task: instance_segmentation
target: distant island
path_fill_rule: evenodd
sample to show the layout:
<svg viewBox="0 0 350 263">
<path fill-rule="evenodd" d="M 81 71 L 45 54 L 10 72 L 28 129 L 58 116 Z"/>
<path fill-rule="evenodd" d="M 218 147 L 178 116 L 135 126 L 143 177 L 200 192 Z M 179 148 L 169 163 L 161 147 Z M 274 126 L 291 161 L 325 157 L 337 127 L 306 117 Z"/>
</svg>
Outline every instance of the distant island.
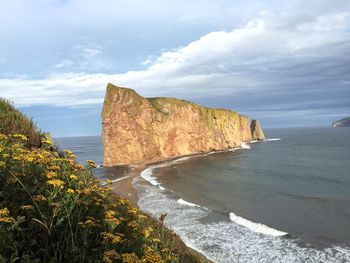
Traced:
<svg viewBox="0 0 350 263">
<path fill-rule="evenodd" d="M 265 136 L 257 120 L 252 121 L 247 117 L 230 110 L 209 108 L 187 101 L 174 98 L 144 98 L 131 89 L 123 88 L 108 84 L 102 112 L 104 152 L 104 166 L 139 164 L 146 164 L 165 160 L 184 155 L 223 150 L 240 147 L 243 142 L 249 142 L 253 140 L 264 140 Z"/>
<path fill-rule="evenodd" d="M 332 123 L 332 127 L 350 127 L 350 117 L 347 117 L 336 121 Z"/>
</svg>

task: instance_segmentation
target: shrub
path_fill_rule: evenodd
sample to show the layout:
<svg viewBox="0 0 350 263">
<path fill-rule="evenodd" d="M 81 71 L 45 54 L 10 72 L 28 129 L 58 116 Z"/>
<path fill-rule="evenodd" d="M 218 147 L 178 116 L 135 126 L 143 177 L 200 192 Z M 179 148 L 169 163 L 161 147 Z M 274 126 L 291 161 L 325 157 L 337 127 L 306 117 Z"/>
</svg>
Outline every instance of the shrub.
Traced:
<svg viewBox="0 0 350 263">
<path fill-rule="evenodd" d="M 66 150 L 64 158 L 59 158 L 49 150 L 50 146 L 46 140 L 41 148 L 29 150 L 23 145 L 26 141 L 26 136 L 8 136 L 1 133 L 0 138 L 0 261 L 5 259 L 12 262 L 155 262 L 178 262 L 177 258 L 172 256 L 171 250 L 159 245 L 159 237 L 155 236 L 151 228 L 147 224 L 148 217 L 141 213 L 128 200 L 114 196 L 107 187 L 102 187 L 91 175 L 91 168 L 96 166 L 91 160 L 85 167 L 74 161 L 75 155 Z"/>
<path fill-rule="evenodd" d="M 26 143 L 27 146 L 31 147 L 40 145 L 40 132 L 33 121 L 24 115 L 14 107 L 13 103 L 8 100 L 0 98 L 0 133 L 8 135 L 9 134 L 21 134 L 27 136 L 28 140 Z"/>
</svg>

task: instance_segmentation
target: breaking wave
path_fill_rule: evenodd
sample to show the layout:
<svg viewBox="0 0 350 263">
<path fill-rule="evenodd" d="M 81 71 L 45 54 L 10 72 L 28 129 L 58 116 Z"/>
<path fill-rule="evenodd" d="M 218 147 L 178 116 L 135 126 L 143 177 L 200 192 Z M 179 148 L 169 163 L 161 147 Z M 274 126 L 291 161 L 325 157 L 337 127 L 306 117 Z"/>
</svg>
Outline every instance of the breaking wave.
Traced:
<svg viewBox="0 0 350 263">
<path fill-rule="evenodd" d="M 280 138 L 271 138 L 269 139 L 262 140 L 265 142 L 274 141 L 279 141 L 282 139 Z"/>
<path fill-rule="evenodd" d="M 280 231 L 269 227 L 263 224 L 259 223 L 255 223 L 248 220 L 242 217 L 238 216 L 232 212 L 229 214 L 231 221 L 232 221 L 251 230 L 255 232 L 273 236 L 283 236 L 289 234 L 286 232 Z"/>
<path fill-rule="evenodd" d="M 157 187 L 146 183 L 140 177 L 136 177 L 132 183 L 137 190 L 140 198 L 138 204 L 141 209 L 157 218 L 162 214 L 167 213 L 164 223 L 169 228 L 175 231 L 188 246 L 200 252 L 214 262 L 220 263 L 235 262 L 241 263 L 254 262 L 259 262 L 268 263 L 272 262 L 285 263 L 301 263 L 306 261 L 310 263 L 329 262 L 350 262 L 350 248 L 337 246 L 319 249 L 308 246 L 300 246 L 298 240 L 291 238 L 286 238 L 279 234 L 286 233 L 266 226 L 261 227 L 257 224 L 237 216 L 232 213 L 230 215 L 231 220 L 227 220 L 227 215 L 221 215 L 214 211 L 209 210 L 184 200 L 174 193 L 169 191 L 162 191 Z M 205 223 L 205 219 L 214 212 L 219 220 Z M 252 223 L 252 230 L 246 226 Z M 264 230 L 261 231 L 255 231 L 260 228 Z"/>
<path fill-rule="evenodd" d="M 177 202 L 178 203 L 180 204 L 189 206 L 194 207 L 201 207 L 199 205 L 186 201 L 182 199 L 178 199 Z"/>
<path fill-rule="evenodd" d="M 324 248 L 315 248 L 309 245 L 300 245 L 300 241 L 294 238 L 287 233 L 262 224 L 252 222 L 231 212 L 228 219 L 227 215 L 206 208 L 182 199 L 178 194 L 163 187 L 153 174 L 153 170 L 156 168 L 164 167 L 175 162 L 173 161 L 151 166 L 141 172 L 141 177 L 137 177 L 132 181 L 139 194 L 139 200 L 138 204 L 141 209 L 157 218 L 162 214 L 167 213 L 164 223 L 168 227 L 176 232 L 188 246 L 200 252 L 214 262 L 222 263 L 231 262 L 262 262 L 266 263 L 271 262 L 292 263 L 296 262 L 300 263 L 305 261 L 313 263 L 324 262 L 350 262 L 350 248 L 346 247 L 336 246 Z M 216 218 L 216 221 L 206 221 L 207 218 Z"/>
<path fill-rule="evenodd" d="M 248 143 L 242 142 L 241 144 L 241 148 L 244 149 L 250 149 L 251 148 Z"/>
</svg>

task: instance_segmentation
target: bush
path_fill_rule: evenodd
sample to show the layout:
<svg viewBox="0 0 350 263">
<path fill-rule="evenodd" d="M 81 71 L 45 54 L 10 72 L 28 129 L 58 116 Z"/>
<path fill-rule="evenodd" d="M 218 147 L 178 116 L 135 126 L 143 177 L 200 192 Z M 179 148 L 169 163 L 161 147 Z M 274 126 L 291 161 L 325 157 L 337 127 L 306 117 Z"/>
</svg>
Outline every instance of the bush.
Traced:
<svg viewBox="0 0 350 263">
<path fill-rule="evenodd" d="M 0 98 L 0 133 L 8 135 L 9 134 L 22 134 L 28 137 L 28 141 L 25 142 L 27 146 L 31 147 L 40 145 L 40 133 L 32 119 L 29 119 L 15 108 L 12 102 L 8 100 Z"/>
<path fill-rule="evenodd" d="M 26 136 L 8 136 L 1 133 L 0 138 L 0 261 L 23 262 L 161 262 L 177 262 L 178 260 L 171 251 L 160 244 L 160 240 L 147 224 L 149 218 L 141 213 L 126 199 L 118 198 L 109 191 L 108 187 L 102 187 L 91 175 L 91 169 L 96 165 L 90 160 L 85 167 L 74 161 L 75 155 L 66 150 L 64 158 L 58 158 L 52 151 L 48 141 L 43 141 L 43 148 L 28 150 L 25 146 Z"/>
</svg>

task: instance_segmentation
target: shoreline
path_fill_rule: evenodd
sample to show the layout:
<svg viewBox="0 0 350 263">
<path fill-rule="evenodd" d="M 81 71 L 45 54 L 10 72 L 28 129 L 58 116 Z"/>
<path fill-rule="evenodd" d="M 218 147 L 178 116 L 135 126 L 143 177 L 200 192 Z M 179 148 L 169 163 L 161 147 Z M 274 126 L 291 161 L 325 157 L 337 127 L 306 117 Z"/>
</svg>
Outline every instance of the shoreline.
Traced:
<svg viewBox="0 0 350 263">
<path fill-rule="evenodd" d="M 199 153 L 188 155 L 183 155 L 161 161 L 143 165 L 132 165 L 128 166 L 128 170 L 129 169 L 121 179 L 114 182 L 110 185 L 113 193 L 120 197 L 125 198 L 132 202 L 134 205 L 140 209 L 139 204 L 138 206 L 139 196 L 137 191 L 133 185 L 133 181 L 136 177 L 140 176 L 141 178 L 141 173 L 145 170 L 152 166 L 161 164 L 162 163 L 175 161 L 182 158 L 186 157 L 190 157 L 201 156 L 213 153 L 214 152 L 207 152 L 205 153 Z M 164 227 L 170 231 L 174 232 L 187 248 L 189 250 L 198 257 L 199 263 L 216 263 L 210 259 L 206 256 L 205 256 L 203 252 L 196 249 L 192 246 L 186 243 L 181 237 L 181 236 L 163 224 L 159 222 Z M 145 212 L 142 212 L 153 218 L 156 222 L 159 219 L 152 216 Z M 215 151 L 215 153 L 229 152 L 231 150 L 225 150 L 223 151 Z M 239 149 L 238 147 L 233 149 Z"/>
<path fill-rule="evenodd" d="M 191 157 L 203 156 L 216 153 L 223 153 L 233 151 L 231 150 L 241 149 L 241 146 L 236 148 L 230 148 L 218 151 L 214 151 L 197 153 L 182 155 L 162 160 L 149 163 L 133 165 L 126 165 L 126 166 L 128 170 L 124 175 L 124 176 L 118 179 L 110 185 L 112 192 L 116 194 L 121 197 L 129 199 L 131 201 L 138 207 L 138 202 L 139 198 L 137 190 L 134 187 L 132 183 L 137 176 L 141 176 L 142 172 L 152 166 L 155 166 L 163 163 L 176 161 L 182 158 Z M 114 166 L 101 166 L 101 168 L 120 167 L 124 167 L 125 165 L 118 165 Z"/>
<path fill-rule="evenodd" d="M 163 163 L 172 162 L 183 158 L 187 158 L 205 156 L 212 154 L 232 152 L 236 150 L 245 149 L 245 147 L 239 146 L 241 147 L 228 148 L 221 150 L 202 152 L 180 155 L 174 157 L 168 158 L 161 160 L 148 163 L 140 164 L 125 165 L 105 166 L 101 166 L 101 168 L 122 167 L 126 166 L 128 170 L 122 178 L 116 179 L 116 181 L 111 184 L 112 192 L 121 197 L 129 199 L 131 201 L 138 207 L 138 202 L 139 198 L 137 190 L 134 187 L 132 183 L 137 176 L 141 176 L 142 172 L 150 167 L 159 165 Z M 257 141 L 251 141 L 249 142 L 242 142 L 248 144 L 256 142 Z"/>
</svg>

